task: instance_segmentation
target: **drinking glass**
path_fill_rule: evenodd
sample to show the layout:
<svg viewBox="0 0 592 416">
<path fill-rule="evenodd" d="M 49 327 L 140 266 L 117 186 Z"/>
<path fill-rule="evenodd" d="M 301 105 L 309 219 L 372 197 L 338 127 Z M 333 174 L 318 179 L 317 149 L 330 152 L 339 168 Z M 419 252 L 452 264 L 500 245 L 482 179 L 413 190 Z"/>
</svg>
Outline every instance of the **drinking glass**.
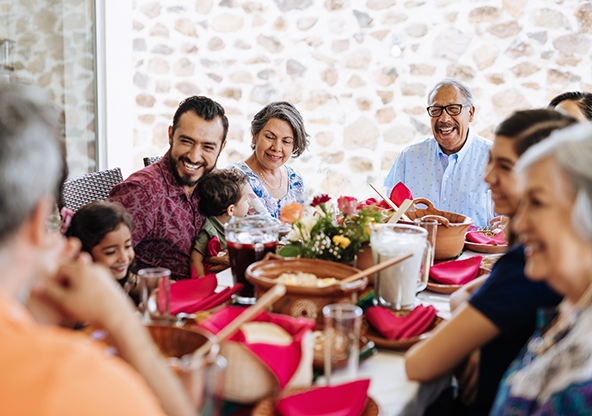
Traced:
<svg viewBox="0 0 592 416">
<path fill-rule="evenodd" d="M 225 236 L 227 243 L 230 263 L 234 284 L 241 283 L 244 285 L 242 289 L 238 294 L 236 301 L 241 304 L 254 304 L 256 300 L 254 293 L 254 286 L 245 279 L 245 271 L 249 265 L 262 259 L 267 252 L 275 253 L 276 251 L 278 236 L 278 221 L 267 217 L 251 216 L 249 217 L 232 217 L 230 221 L 225 225 Z"/>
<path fill-rule="evenodd" d="M 347 382 L 355 380 L 357 376 L 359 359 L 359 342 L 361 323 L 361 319 L 363 312 L 361 308 L 355 305 L 338 303 L 325 306 L 322 311 L 324 318 L 325 354 L 324 367 L 326 384 L 330 386 L 332 378 L 332 372 L 337 362 L 348 362 L 344 370 L 346 373 L 339 377 L 339 382 Z"/>
<path fill-rule="evenodd" d="M 415 295 L 426 288 L 429 275 L 430 262 L 427 238 L 428 234 L 427 230 L 416 226 L 397 224 L 371 224 L 371 242 L 374 264 L 411 252 L 413 256 L 381 271 L 375 276 L 374 289 L 374 298 L 373 302 L 376 306 L 380 306 L 396 310 L 412 310 L 415 306 Z"/>
<path fill-rule="evenodd" d="M 199 415 L 204 416 L 218 416 L 222 415 L 223 400 L 224 392 L 225 371 L 227 366 L 227 360 L 223 357 L 218 355 L 215 359 L 209 359 L 209 355 L 205 357 L 195 358 L 191 353 L 179 359 L 175 358 L 169 359 L 170 365 L 180 378 L 190 399 Z"/>
<path fill-rule="evenodd" d="M 414 220 L 415 225 L 425 229 L 428 233 L 427 240 L 429 245 L 430 267 L 433 266 L 435 258 L 436 237 L 437 233 L 438 221 L 434 219 L 421 217 Z"/>
<path fill-rule="evenodd" d="M 169 305 L 170 299 L 170 270 L 165 268 L 145 268 L 138 271 L 138 275 L 140 279 L 140 288 L 142 303 L 142 323 L 147 324 L 163 320 L 170 321 L 170 309 Z"/>
</svg>

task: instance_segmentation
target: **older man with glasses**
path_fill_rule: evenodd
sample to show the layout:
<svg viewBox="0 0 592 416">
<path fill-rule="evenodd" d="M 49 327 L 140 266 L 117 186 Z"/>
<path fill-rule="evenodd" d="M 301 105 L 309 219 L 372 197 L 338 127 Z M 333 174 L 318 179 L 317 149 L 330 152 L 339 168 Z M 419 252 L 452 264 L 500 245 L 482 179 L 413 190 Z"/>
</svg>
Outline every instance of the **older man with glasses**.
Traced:
<svg viewBox="0 0 592 416">
<path fill-rule="evenodd" d="M 469 124 L 473 119 L 475 111 L 473 94 L 466 84 L 452 78 L 445 78 L 436 84 L 428 95 L 428 103 L 427 112 L 431 119 L 431 126 L 434 137 L 409 146 L 399 154 L 384 183 L 389 193 L 398 182 L 405 184 L 415 197 L 427 198 L 440 210 L 459 213 L 471 217 L 479 227 L 486 225 L 488 220 L 488 197 L 487 186 L 483 180 L 483 172 L 488 160 L 488 155 L 491 142 L 469 131 Z"/>
</svg>

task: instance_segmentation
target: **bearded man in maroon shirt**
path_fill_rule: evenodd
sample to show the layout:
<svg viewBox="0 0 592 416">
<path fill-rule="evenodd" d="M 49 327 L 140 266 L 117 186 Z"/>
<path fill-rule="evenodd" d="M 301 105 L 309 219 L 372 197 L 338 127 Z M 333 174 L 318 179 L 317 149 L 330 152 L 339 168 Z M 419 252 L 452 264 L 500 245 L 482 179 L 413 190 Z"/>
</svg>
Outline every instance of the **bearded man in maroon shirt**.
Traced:
<svg viewBox="0 0 592 416">
<path fill-rule="evenodd" d="M 108 200 L 120 204 L 133 216 L 135 225 L 132 231 L 132 240 L 136 256 L 137 268 L 154 267 L 164 267 L 171 270 L 171 278 L 178 280 L 189 278 L 189 261 L 193 243 L 199 233 L 204 217 L 198 210 L 199 199 L 195 190 L 198 182 L 215 167 L 219 154 L 225 146 L 228 129 L 228 120 L 221 105 L 206 97 L 200 96 L 192 96 L 180 103 L 168 132 L 170 148 L 161 160 L 133 174 L 123 182 L 112 189 Z"/>
</svg>

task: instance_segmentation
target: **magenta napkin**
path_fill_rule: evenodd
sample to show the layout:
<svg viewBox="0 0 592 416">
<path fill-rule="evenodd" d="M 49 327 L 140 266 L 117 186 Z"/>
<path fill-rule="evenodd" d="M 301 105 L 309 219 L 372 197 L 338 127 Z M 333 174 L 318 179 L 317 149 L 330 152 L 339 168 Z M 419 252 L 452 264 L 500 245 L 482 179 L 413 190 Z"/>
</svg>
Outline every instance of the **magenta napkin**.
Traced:
<svg viewBox="0 0 592 416">
<path fill-rule="evenodd" d="M 397 317 L 392 312 L 385 308 L 379 307 L 370 307 L 366 312 L 366 316 L 371 325 L 375 328 L 386 338 L 392 340 L 409 338 L 417 336 L 424 332 L 431 324 L 436 316 L 437 311 L 434 307 L 430 305 L 426 307 L 419 305 L 410 313 L 404 317 Z"/>
<path fill-rule="evenodd" d="M 364 379 L 345 384 L 334 386 L 323 387 L 286 397 L 278 401 L 276 408 L 280 415 L 285 416 L 360 416 L 364 409 L 368 396 L 367 392 L 370 384 L 370 379 Z"/>
<path fill-rule="evenodd" d="M 391 201 L 396 205 L 399 206 L 407 199 L 413 201 L 412 193 L 402 182 L 398 182 L 392 190 L 390 196 Z"/>
<path fill-rule="evenodd" d="M 504 232 L 502 231 L 493 237 L 486 237 L 483 233 L 475 232 L 470 232 L 466 234 L 466 239 L 472 242 L 480 244 L 497 245 L 508 245 L 504 237 Z"/>
<path fill-rule="evenodd" d="M 432 279 L 442 284 L 453 285 L 463 285 L 473 280 L 477 275 L 479 271 L 482 258 L 481 256 L 475 256 L 468 259 L 451 261 L 443 263 L 436 264 L 430 268 L 429 274 Z"/>
</svg>

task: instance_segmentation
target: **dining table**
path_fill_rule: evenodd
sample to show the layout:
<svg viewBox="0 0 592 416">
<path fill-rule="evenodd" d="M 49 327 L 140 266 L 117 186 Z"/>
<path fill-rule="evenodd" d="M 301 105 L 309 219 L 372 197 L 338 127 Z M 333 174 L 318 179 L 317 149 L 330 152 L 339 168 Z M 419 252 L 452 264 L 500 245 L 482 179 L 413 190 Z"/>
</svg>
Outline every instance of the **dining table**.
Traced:
<svg viewBox="0 0 592 416">
<path fill-rule="evenodd" d="M 452 375 L 445 376 L 438 380 L 426 383 L 408 380 L 405 370 L 404 351 L 400 351 L 378 348 L 378 352 L 360 363 L 358 373 L 358 379 L 369 378 L 371 381 L 368 393 L 376 402 L 380 409 L 380 415 L 397 416 L 411 416 L 422 415 L 425 411 L 451 383 Z M 450 295 L 432 292 L 427 289 L 417 294 L 416 304 L 431 305 L 437 309 L 438 315 L 445 320 L 449 320 L 451 316 L 450 303 Z M 232 275 L 229 268 L 217 274 L 219 287 L 217 291 L 233 285 Z M 485 257 L 489 256 L 486 254 L 465 250 L 458 259 L 464 259 L 479 255 Z M 334 376 L 334 381 L 339 382 L 341 377 L 346 377 L 337 370 Z"/>
</svg>

